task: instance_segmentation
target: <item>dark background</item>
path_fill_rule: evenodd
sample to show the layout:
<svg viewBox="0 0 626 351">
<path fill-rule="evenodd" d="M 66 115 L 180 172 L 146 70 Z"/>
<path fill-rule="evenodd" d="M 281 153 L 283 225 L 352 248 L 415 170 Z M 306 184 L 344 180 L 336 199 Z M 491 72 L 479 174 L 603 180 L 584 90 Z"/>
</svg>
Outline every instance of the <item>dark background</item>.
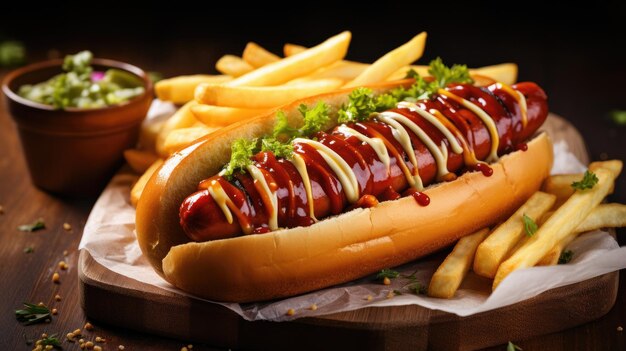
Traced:
<svg viewBox="0 0 626 351">
<path fill-rule="evenodd" d="M 108 7 L 96 3 L 58 4 L 46 8 L 29 4 L 12 4 L 1 11 L 0 37 L 18 39 L 25 43 L 31 62 L 90 48 L 97 56 L 116 59 L 136 64 L 147 70 L 158 71 L 167 77 L 181 74 L 215 73 L 214 64 L 224 54 L 240 55 L 247 42 L 254 41 L 277 54 L 282 54 L 282 45 L 287 42 L 311 46 L 344 30 L 352 30 L 353 36 L 348 55 L 351 60 L 371 62 L 421 31 L 429 32 L 425 53 L 419 63 L 423 64 L 440 55 L 446 63 L 462 63 L 475 67 L 512 61 L 519 65 L 519 80 L 535 81 L 548 92 L 551 111 L 564 116 L 576 126 L 587 142 L 592 160 L 611 158 L 626 159 L 626 126 L 617 126 L 606 117 L 612 109 L 626 109 L 626 1 L 590 1 L 581 6 L 570 4 L 557 6 L 545 2 L 501 0 L 476 2 L 398 2 L 345 4 L 317 2 L 294 2 L 289 7 L 265 3 L 252 6 L 239 2 L 225 3 L 214 2 L 212 7 L 180 2 L 169 2 L 161 6 L 155 5 Z M 622 176 L 617 190 L 626 188 L 626 177 Z M 613 199 L 626 204 L 626 196 Z"/>
</svg>

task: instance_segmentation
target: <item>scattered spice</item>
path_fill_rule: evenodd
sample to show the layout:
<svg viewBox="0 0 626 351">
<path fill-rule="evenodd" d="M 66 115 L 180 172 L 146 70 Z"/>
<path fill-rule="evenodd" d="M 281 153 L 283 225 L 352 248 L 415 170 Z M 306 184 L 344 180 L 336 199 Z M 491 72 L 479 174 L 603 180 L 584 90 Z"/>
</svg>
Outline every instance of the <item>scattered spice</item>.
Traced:
<svg viewBox="0 0 626 351">
<path fill-rule="evenodd" d="M 122 351 L 125 350 L 125 346 L 120 344 L 119 346 L 118 344 L 118 350 Z"/>
<path fill-rule="evenodd" d="M 179 351 L 189 351 L 187 347 L 185 346 L 181 347 L 181 350 Z"/>
<path fill-rule="evenodd" d="M 90 350 L 94 348 L 95 345 L 94 344 L 92 341 L 89 341 L 85 342 L 85 347 Z"/>
<path fill-rule="evenodd" d="M 396 295 L 396 291 L 394 290 L 390 290 L 386 297 L 387 299 L 391 299 L 392 298 Z"/>
<path fill-rule="evenodd" d="M 90 331 L 94 330 L 94 328 L 92 324 L 88 322 L 84 325 L 84 329 Z"/>
<path fill-rule="evenodd" d="M 81 329 L 78 328 L 76 329 L 72 332 L 73 334 L 78 336 L 82 335 L 82 333 Z"/>
<path fill-rule="evenodd" d="M 71 231 L 72 230 L 72 226 L 68 223 L 67 222 L 63 224 L 63 229 L 67 231 Z"/>
<path fill-rule="evenodd" d="M 46 306 L 42 304 L 38 305 L 33 304 L 24 302 L 23 304 L 25 308 L 23 309 L 15 310 L 15 315 L 17 320 L 25 325 L 29 325 L 37 323 L 45 322 L 46 320 L 50 320 L 51 316 L 50 311 Z"/>
<path fill-rule="evenodd" d="M 373 299 L 372 295 L 368 295 L 366 298 L 367 301 L 372 301 Z"/>
<path fill-rule="evenodd" d="M 384 277 L 383 282 L 384 285 L 389 285 L 391 284 L 391 280 L 387 277 Z"/>
<path fill-rule="evenodd" d="M 622 326 L 618 326 L 617 329 L 618 332 L 622 332 L 623 331 L 623 327 Z"/>
<path fill-rule="evenodd" d="M 308 308 L 313 311 L 317 310 L 318 306 L 314 303 Z"/>
<path fill-rule="evenodd" d="M 66 337 L 69 342 L 74 342 L 75 336 L 72 332 L 66 334 Z"/>
<path fill-rule="evenodd" d="M 96 342 L 99 343 L 103 343 L 107 340 L 99 336 L 98 335 L 95 339 Z"/>
<path fill-rule="evenodd" d="M 59 284 L 60 282 L 60 276 L 58 272 L 54 272 L 52 278 L 52 282 L 56 284 Z"/>
<path fill-rule="evenodd" d="M 1 204 L 0 207 L 0 215 L 4 214 L 4 208 Z"/>
<path fill-rule="evenodd" d="M 68 256 L 68 251 L 66 250 L 63 251 L 63 256 Z"/>
<path fill-rule="evenodd" d="M 94 346 L 93 350 L 96 351 L 102 351 L 102 347 L 100 346 L 96 346 L 98 345 Z"/>
<path fill-rule="evenodd" d="M 191 350 L 192 348 L 193 350 L 193 346 L 194 345 L 191 344 L 187 345 L 187 348 Z"/>
<path fill-rule="evenodd" d="M 44 218 L 40 218 L 29 224 L 24 224 L 17 227 L 18 230 L 26 232 L 31 232 L 43 229 L 45 228 L 45 223 L 43 219 Z"/>
<path fill-rule="evenodd" d="M 58 310 L 55 308 L 54 307 L 51 311 L 52 316 L 53 315 L 57 315 L 58 314 Z"/>
<path fill-rule="evenodd" d="M 288 309 L 287 314 L 289 316 L 291 316 L 295 315 L 296 312 L 295 311 L 293 308 L 289 308 L 291 309 Z"/>
<path fill-rule="evenodd" d="M 57 294 L 58 295 L 54 295 L 56 296 L 54 297 L 56 301 L 61 301 L 62 300 L 61 296 Z"/>
<path fill-rule="evenodd" d="M 58 264 L 59 269 L 63 270 L 67 270 L 69 266 L 68 265 L 65 261 L 60 261 Z"/>
<path fill-rule="evenodd" d="M 27 247 L 22 251 L 27 254 L 32 253 L 34 252 L 34 248 L 32 247 Z"/>
<path fill-rule="evenodd" d="M 77 341 L 81 344 L 84 344 L 85 343 L 85 339 L 82 338 Z"/>
</svg>

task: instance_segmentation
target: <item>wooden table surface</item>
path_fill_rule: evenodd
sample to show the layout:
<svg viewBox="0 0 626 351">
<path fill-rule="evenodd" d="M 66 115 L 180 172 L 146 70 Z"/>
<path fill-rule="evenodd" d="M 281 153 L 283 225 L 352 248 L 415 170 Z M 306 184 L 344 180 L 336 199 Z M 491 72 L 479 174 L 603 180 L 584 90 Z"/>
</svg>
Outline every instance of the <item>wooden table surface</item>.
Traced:
<svg viewBox="0 0 626 351">
<path fill-rule="evenodd" d="M 65 334 L 84 325 L 87 320 L 80 306 L 76 268 L 78 255 L 77 248 L 85 222 L 96 199 L 70 200 L 52 196 L 35 188 L 30 182 L 15 127 L 2 102 L 0 108 L 0 204 L 3 208 L 0 222 L 0 350 L 28 350 L 25 339 L 34 339 L 43 332 Z M 522 57 L 521 68 L 526 70 L 525 78 L 538 78 L 549 93 L 553 110 L 569 119 L 581 132 L 589 148 L 591 159 L 610 158 L 626 159 L 625 129 L 598 119 L 611 108 L 625 108 L 622 83 L 626 77 L 623 69 L 613 78 L 615 90 L 606 94 L 577 91 L 575 78 L 557 72 L 561 54 L 557 46 L 547 54 L 550 65 L 540 67 L 535 64 L 537 58 L 514 51 L 512 55 Z M 512 340 L 525 350 L 611 350 L 626 349 L 626 332 L 617 329 L 626 326 L 626 271 L 622 270 L 618 297 L 614 308 L 605 316 L 598 320 L 566 331 L 525 340 Z M 220 50 L 207 51 L 202 41 L 181 43 L 171 40 L 168 45 L 154 42 L 145 44 L 153 50 L 165 48 L 168 54 L 159 57 L 136 50 L 129 41 L 117 43 L 107 42 L 99 52 L 101 55 L 129 62 L 170 75 L 207 71 L 208 64 L 224 53 L 233 53 L 233 47 L 241 49 L 246 43 L 240 39 L 234 43 L 220 42 Z M 106 338 L 105 350 L 117 350 L 118 345 L 125 345 L 126 350 L 178 350 L 189 342 L 142 334 L 91 321 L 96 330 L 87 334 L 92 339 L 98 336 Z M 14 311 L 24 302 L 41 302 L 58 309 L 58 313 L 49 324 L 22 326 L 15 320 Z M 45 220 L 46 229 L 31 233 L 16 230 L 17 225 L 28 223 L 40 217 Z M 622 174 L 611 200 L 626 204 L 626 176 Z M 70 53 L 90 44 L 83 41 L 57 44 L 61 53 Z M 48 48 L 43 46 L 31 51 L 31 61 L 45 58 Z M 581 65 L 585 65 L 587 56 L 582 53 L 578 60 L 568 63 L 567 69 L 572 70 Z M 598 69 L 611 70 L 618 66 L 615 58 Z M 57 263 L 63 259 L 70 265 L 67 271 L 58 270 Z M 61 284 L 52 284 L 52 275 L 57 270 L 60 274 Z M 626 244 L 626 231 L 618 230 L 620 245 Z M 63 350 L 79 350 L 76 344 L 63 343 Z M 194 345 L 193 350 L 213 350 L 209 345 Z M 321 40 L 321 35 L 300 38 L 313 42 Z M 73 229 L 69 231 L 63 229 L 63 223 L 69 223 Z M 30 41 L 31 45 L 44 45 L 35 38 Z M 34 253 L 24 253 L 26 247 L 33 247 Z M 519 50 L 524 50 L 527 43 L 521 42 Z M 441 41 L 435 41 L 434 47 L 442 46 Z M 61 296 L 61 302 L 54 299 L 56 294 Z M 198 62 L 197 55 L 203 57 L 203 63 Z M 366 61 L 373 58 L 356 56 Z M 503 345 L 492 350 L 505 350 Z M 559 89 L 557 81 L 561 81 L 563 89 Z M 0 70 L 0 77 L 7 73 Z M 62 256 L 66 249 L 68 257 Z M 279 51 L 275 44 L 272 49 Z M 549 46 L 547 37 L 545 47 Z"/>
</svg>

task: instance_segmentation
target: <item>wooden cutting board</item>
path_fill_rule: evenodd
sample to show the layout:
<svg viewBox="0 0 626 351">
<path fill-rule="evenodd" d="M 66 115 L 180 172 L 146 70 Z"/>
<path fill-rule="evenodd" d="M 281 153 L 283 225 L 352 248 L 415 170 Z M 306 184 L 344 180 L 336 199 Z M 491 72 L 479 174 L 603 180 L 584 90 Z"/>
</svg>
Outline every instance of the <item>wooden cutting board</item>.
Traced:
<svg viewBox="0 0 626 351">
<path fill-rule="evenodd" d="M 426 350 L 468 350 L 487 347 L 534 336 L 560 331 L 599 318 L 608 312 L 615 302 L 618 286 L 618 271 L 575 284 L 551 290 L 525 301 L 495 310 L 465 317 L 417 306 L 373 307 L 316 317 L 303 318 L 288 322 L 245 321 L 235 313 L 219 305 L 179 295 L 114 273 L 96 262 L 86 250 L 80 253 L 78 269 L 82 304 L 87 316 L 92 319 L 136 330 L 189 341 L 204 342 L 219 347 L 242 349 L 299 349 Z M 566 140 L 572 152 L 584 163 L 588 163 L 586 148 L 580 135 L 569 123 L 559 117 L 551 115 L 544 127 L 555 141 Z"/>
</svg>

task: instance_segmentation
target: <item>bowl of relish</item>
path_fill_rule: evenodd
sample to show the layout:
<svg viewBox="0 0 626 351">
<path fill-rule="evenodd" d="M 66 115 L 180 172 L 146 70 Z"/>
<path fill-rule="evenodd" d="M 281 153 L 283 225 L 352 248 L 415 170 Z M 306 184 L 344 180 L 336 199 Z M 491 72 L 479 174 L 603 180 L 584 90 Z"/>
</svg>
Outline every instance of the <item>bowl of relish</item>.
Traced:
<svg viewBox="0 0 626 351">
<path fill-rule="evenodd" d="M 23 67 L 9 73 L 2 82 L 2 88 L 5 98 L 5 105 L 15 122 L 30 175 L 34 184 L 45 191 L 64 196 L 77 197 L 89 197 L 98 193 L 122 163 L 124 150 L 132 147 L 136 144 L 141 124 L 145 117 L 152 101 L 152 84 L 146 73 L 136 66 L 112 60 L 95 58 L 87 50 L 64 58 L 37 63 Z"/>
</svg>

